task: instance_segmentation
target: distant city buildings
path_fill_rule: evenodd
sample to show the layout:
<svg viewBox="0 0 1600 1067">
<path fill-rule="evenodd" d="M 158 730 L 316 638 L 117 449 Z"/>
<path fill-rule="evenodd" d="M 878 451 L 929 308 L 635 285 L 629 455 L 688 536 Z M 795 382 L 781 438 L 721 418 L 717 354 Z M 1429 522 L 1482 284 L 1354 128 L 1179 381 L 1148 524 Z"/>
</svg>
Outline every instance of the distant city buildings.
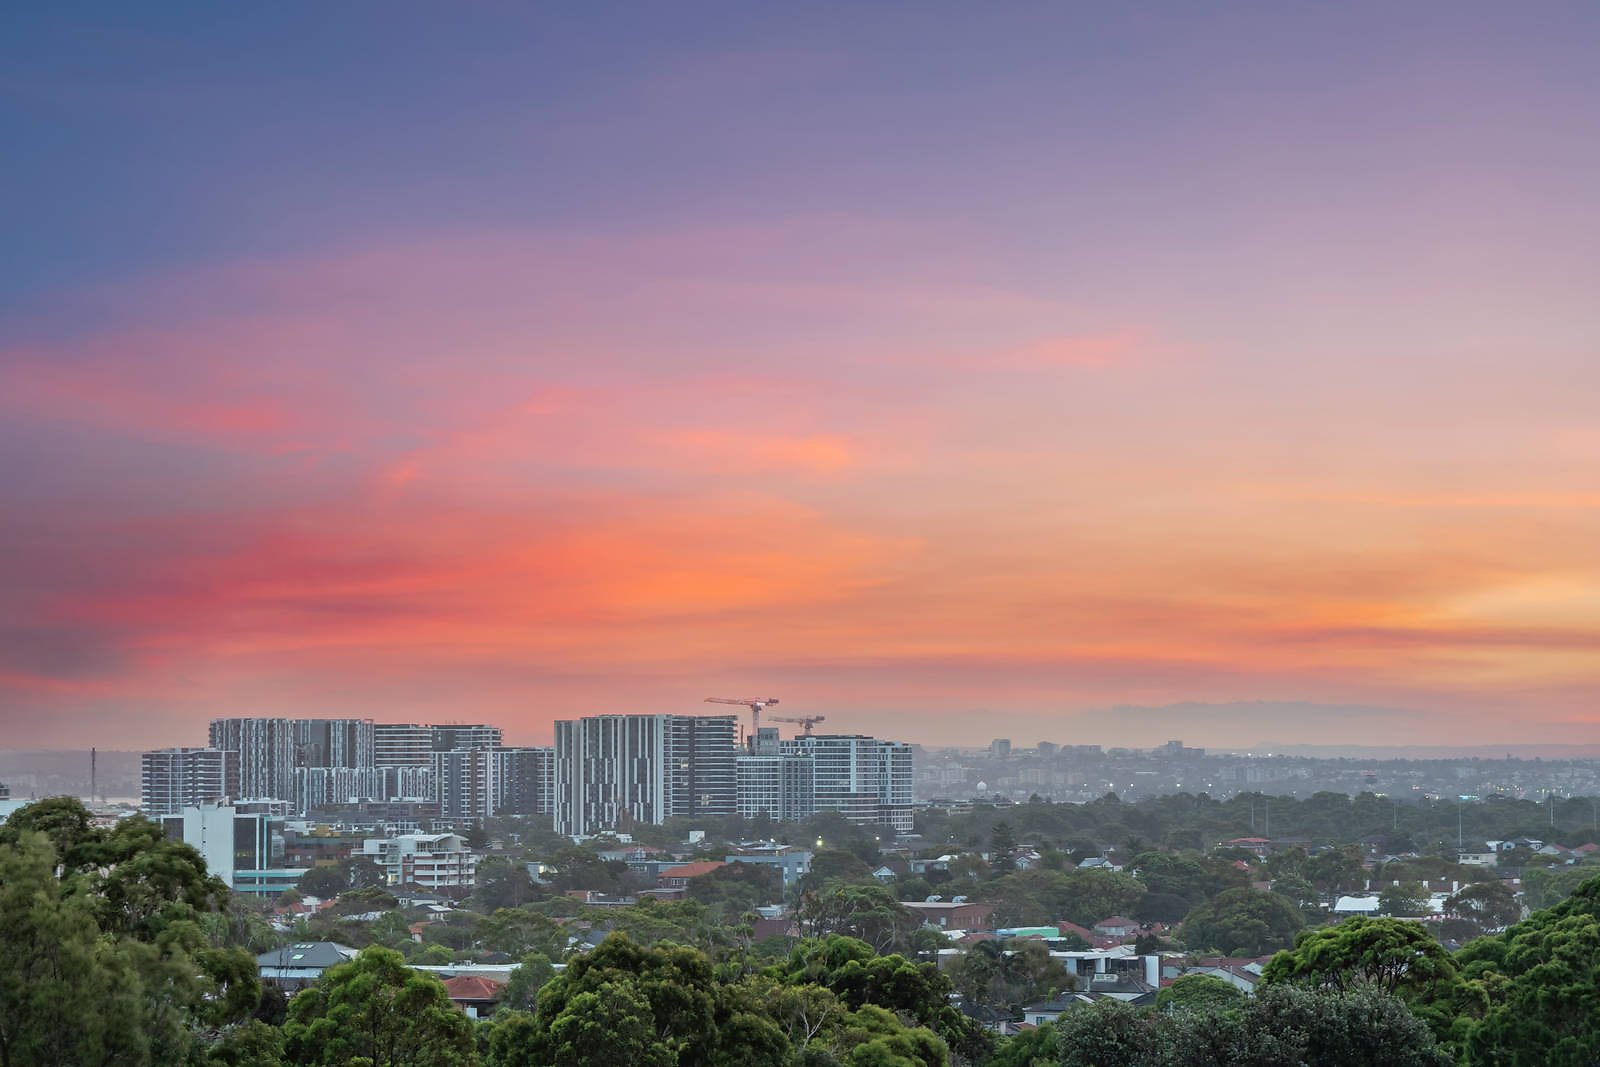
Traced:
<svg viewBox="0 0 1600 1067">
<path fill-rule="evenodd" d="M 455 828 L 479 825 L 511 804 L 519 815 L 550 812 L 554 753 L 549 749 L 503 749 L 501 728 L 485 724 L 393 724 L 353 719 L 224 718 L 210 722 L 208 747 L 162 749 L 141 754 L 141 805 L 153 817 L 177 814 L 191 806 L 222 801 L 272 802 L 285 811 L 302 816 L 360 808 L 410 806 L 409 821 L 446 823 Z"/>
<path fill-rule="evenodd" d="M 736 720 L 735 716 L 604 715 L 555 722 L 555 776 L 554 821 L 556 832 L 572 836 L 622 829 L 634 824 L 659 824 L 674 816 L 732 815 L 737 807 Z"/>
<path fill-rule="evenodd" d="M 749 745 L 740 745 L 736 715 L 600 715 L 556 722 L 553 747 L 506 747 L 500 728 L 486 724 L 425 725 L 350 719 L 225 718 L 210 723 L 208 747 L 154 750 L 143 754 L 142 806 L 152 816 L 178 815 L 191 808 L 231 801 L 306 819 L 366 820 L 436 832 L 468 829 L 498 815 L 551 816 L 556 831 L 573 837 L 660 823 L 675 817 L 739 816 L 790 821 L 833 810 L 856 824 L 911 829 L 913 785 L 911 745 L 858 735 L 810 735 L 784 740 L 769 726 Z"/>
<path fill-rule="evenodd" d="M 177 814 L 185 808 L 239 796 L 239 752 L 212 748 L 169 748 L 143 753 L 141 759 L 141 809 L 152 818 Z"/>
<path fill-rule="evenodd" d="M 498 763 L 495 775 L 495 803 L 498 813 L 509 815 L 551 815 L 554 811 L 555 763 L 554 749 L 547 747 L 511 747 L 498 749 L 495 754 Z"/>
</svg>

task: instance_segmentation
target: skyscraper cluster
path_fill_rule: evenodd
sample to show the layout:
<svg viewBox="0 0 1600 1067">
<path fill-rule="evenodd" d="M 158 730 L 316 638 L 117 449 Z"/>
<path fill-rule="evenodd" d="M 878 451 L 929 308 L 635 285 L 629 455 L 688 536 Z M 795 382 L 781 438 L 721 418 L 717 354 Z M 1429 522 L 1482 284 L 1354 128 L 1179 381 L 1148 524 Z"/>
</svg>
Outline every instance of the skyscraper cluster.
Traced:
<svg viewBox="0 0 1600 1067">
<path fill-rule="evenodd" d="M 737 745 L 735 716 L 618 716 L 591 717 L 555 723 L 555 830 L 577 836 L 639 823 L 660 823 L 671 817 L 729 815 L 790 821 L 831 809 L 862 825 L 887 825 L 900 832 L 912 827 L 913 769 L 911 745 L 856 735 L 823 735 L 780 740 L 776 730 L 764 728 L 747 748 Z"/>
<path fill-rule="evenodd" d="M 425 806 L 438 821 L 465 827 L 497 815 L 552 815 L 557 832 L 575 836 L 664 822 L 674 817 L 733 816 L 789 821 L 832 810 L 859 824 L 911 829 L 913 794 L 912 750 L 908 744 L 855 735 L 809 735 L 783 741 L 771 727 L 740 745 L 735 715 L 601 715 L 555 722 L 554 747 L 505 747 L 499 727 L 482 724 L 423 725 L 352 719 L 225 718 L 212 721 L 206 748 L 170 748 L 143 753 L 143 809 L 151 816 L 174 815 L 201 803 L 222 800 L 265 802 L 295 815 L 313 815 L 345 805 L 398 804 Z"/>
<path fill-rule="evenodd" d="M 207 748 L 176 748 L 144 752 L 142 759 L 142 807 L 149 816 L 175 814 L 194 804 L 222 799 L 276 802 L 301 816 L 341 805 L 392 802 L 437 805 L 437 818 L 468 826 L 499 813 L 542 814 L 549 813 L 551 749 L 504 747 L 500 728 L 488 725 L 430 725 L 383 723 L 362 719 L 230 718 L 211 721 Z"/>
</svg>

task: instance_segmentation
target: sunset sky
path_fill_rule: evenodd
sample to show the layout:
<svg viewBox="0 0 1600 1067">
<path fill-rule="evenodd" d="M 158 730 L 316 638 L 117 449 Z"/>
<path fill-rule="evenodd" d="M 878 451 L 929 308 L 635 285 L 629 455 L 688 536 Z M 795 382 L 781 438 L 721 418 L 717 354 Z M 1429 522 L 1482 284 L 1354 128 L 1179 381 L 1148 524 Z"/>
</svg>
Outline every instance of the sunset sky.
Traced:
<svg viewBox="0 0 1600 1067">
<path fill-rule="evenodd" d="M 703 696 L 778 696 L 793 714 L 827 714 L 829 727 L 936 743 L 1160 741 L 1109 705 L 1297 701 L 1379 708 L 1228 729 L 1196 710 L 1190 744 L 1600 741 L 1600 9 L 1592 3 L 663 5 L 579 5 L 10 5 L 0 28 L 0 748 L 203 744 L 205 720 L 220 715 L 358 715 L 404 721 L 498 721 L 514 741 L 548 742 L 552 719 L 601 712 L 704 712 Z"/>
</svg>

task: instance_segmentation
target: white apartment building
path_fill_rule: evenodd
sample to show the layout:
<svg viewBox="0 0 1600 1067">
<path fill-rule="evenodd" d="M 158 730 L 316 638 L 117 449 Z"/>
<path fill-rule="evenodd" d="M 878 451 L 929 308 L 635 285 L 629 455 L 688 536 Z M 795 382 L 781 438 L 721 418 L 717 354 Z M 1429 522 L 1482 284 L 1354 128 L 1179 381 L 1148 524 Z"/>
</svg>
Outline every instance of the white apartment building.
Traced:
<svg viewBox="0 0 1600 1067">
<path fill-rule="evenodd" d="M 439 834 L 407 834 L 385 838 L 368 838 L 352 855 L 370 859 L 383 869 L 389 884 L 399 886 L 413 885 L 425 889 L 474 886 L 478 856 L 468 848 L 464 839 L 459 833 Z"/>
<path fill-rule="evenodd" d="M 765 816 L 776 821 L 792 821 L 808 818 L 816 812 L 816 796 L 814 776 L 814 761 L 810 755 L 768 753 L 738 756 L 737 761 L 737 813 L 741 818 L 754 819 Z"/>
<path fill-rule="evenodd" d="M 908 832 L 913 828 L 914 774 L 912 749 L 909 744 L 858 735 L 814 735 L 781 742 L 783 754 L 811 759 L 815 811 L 835 810 L 851 821 L 863 825 L 887 824 L 898 832 Z"/>
<path fill-rule="evenodd" d="M 142 753 L 141 759 L 141 810 L 147 817 L 156 818 L 179 813 L 185 808 L 232 797 L 238 793 L 238 753 L 212 748 L 169 748 Z"/>
</svg>

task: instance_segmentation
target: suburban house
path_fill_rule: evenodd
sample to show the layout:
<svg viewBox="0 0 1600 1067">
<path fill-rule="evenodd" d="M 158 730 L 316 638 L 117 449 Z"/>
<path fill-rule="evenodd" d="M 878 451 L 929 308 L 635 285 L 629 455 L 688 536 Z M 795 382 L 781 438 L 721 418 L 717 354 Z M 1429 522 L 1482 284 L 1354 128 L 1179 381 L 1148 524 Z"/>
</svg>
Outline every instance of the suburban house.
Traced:
<svg viewBox="0 0 1600 1067">
<path fill-rule="evenodd" d="M 297 943 L 257 956 L 256 963 L 260 979 L 290 993 L 318 982 L 326 970 L 353 959 L 358 953 L 357 949 L 339 943 L 322 941 Z"/>
<path fill-rule="evenodd" d="M 723 861 L 697 861 L 663 869 L 659 872 L 659 886 L 664 889 L 687 889 L 692 880 L 710 873 L 726 865 Z"/>
<path fill-rule="evenodd" d="M 505 988 L 503 984 L 484 977 L 473 975 L 459 975 L 442 980 L 450 1000 L 464 1011 L 469 1018 L 481 1019 L 493 1014 L 504 996 Z"/>
<path fill-rule="evenodd" d="M 921 918 L 927 924 L 946 929 L 989 929 L 996 906 L 992 903 L 970 902 L 961 896 L 950 901 L 934 900 L 918 902 L 905 902 L 903 906 Z"/>
<path fill-rule="evenodd" d="M 1092 932 L 1102 937 L 1123 939 L 1138 934 L 1142 924 L 1136 920 L 1121 916 L 1112 916 L 1096 923 Z"/>
</svg>

